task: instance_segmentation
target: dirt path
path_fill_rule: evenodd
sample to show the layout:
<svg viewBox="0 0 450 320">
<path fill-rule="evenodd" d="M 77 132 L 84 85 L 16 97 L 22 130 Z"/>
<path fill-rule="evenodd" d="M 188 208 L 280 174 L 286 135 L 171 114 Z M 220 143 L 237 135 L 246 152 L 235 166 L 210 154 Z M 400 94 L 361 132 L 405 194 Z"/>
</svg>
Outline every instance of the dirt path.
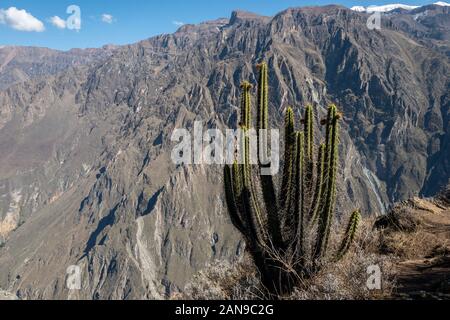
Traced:
<svg viewBox="0 0 450 320">
<path fill-rule="evenodd" d="M 422 241 L 427 242 L 422 244 L 426 247 L 433 248 L 427 255 L 413 259 L 406 260 L 397 264 L 397 289 L 396 296 L 405 299 L 450 299 L 450 210 L 443 210 L 427 202 L 422 202 L 425 206 L 417 208 L 424 214 L 421 217 L 421 232 L 417 233 L 418 236 L 423 235 Z"/>
</svg>

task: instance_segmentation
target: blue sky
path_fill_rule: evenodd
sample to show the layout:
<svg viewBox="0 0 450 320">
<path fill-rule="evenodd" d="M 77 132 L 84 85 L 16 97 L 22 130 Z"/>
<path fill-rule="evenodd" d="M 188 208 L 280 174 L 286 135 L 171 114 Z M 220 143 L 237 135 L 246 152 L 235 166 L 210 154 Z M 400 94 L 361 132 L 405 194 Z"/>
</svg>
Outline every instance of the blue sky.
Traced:
<svg viewBox="0 0 450 320">
<path fill-rule="evenodd" d="M 99 47 L 106 44 L 123 44 L 132 43 L 162 33 L 173 33 L 181 23 L 196 23 L 221 17 L 229 17 L 232 10 L 239 9 L 266 15 L 272 15 L 286 8 L 310 5 L 323 5 L 333 3 L 341 4 L 350 7 L 356 5 L 379 5 L 398 2 L 410 5 L 422 5 L 432 3 L 436 1 L 381 0 L 363 1 L 337 0 L 317 1 L 284 0 L 139 0 L 27 0 L 0 0 L 0 45 L 20 45 L 41 46 L 64 50 L 74 48 Z M 81 28 L 77 30 L 67 28 L 67 18 L 71 15 L 66 12 L 68 5 L 78 5 L 81 11 Z M 18 9 L 13 11 L 12 6 Z"/>
</svg>

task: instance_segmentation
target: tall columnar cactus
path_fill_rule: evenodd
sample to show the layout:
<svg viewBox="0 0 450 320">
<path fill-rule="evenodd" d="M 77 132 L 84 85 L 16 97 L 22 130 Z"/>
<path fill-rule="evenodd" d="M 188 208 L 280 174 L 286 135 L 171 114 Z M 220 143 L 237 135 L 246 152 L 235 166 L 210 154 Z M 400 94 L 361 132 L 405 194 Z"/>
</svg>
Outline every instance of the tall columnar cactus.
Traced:
<svg viewBox="0 0 450 320">
<path fill-rule="evenodd" d="M 272 176 L 258 174 L 255 169 L 261 169 L 271 164 L 260 160 L 257 165 L 250 165 L 250 147 L 248 131 L 251 127 L 251 84 L 243 81 L 241 103 L 241 127 L 243 135 L 241 148 L 243 160 L 232 165 L 226 165 L 224 169 L 225 192 L 228 209 L 232 222 L 245 238 L 248 249 L 261 275 L 262 281 L 271 294 L 283 294 L 291 292 L 303 277 L 308 277 L 317 272 L 328 257 L 327 252 L 335 207 L 340 115 L 335 105 L 328 106 L 327 118 L 320 123 L 325 127 L 325 142 L 316 147 L 314 143 L 314 111 L 312 106 L 307 106 L 301 123 L 304 127 L 297 132 L 293 108 L 287 108 L 285 119 L 284 138 L 285 145 L 283 170 L 280 189 L 277 194 Z M 267 138 L 262 129 L 268 129 L 268 72 L 266 63 L 258 65 L 259 72 L 257 110 L 258 156 L 262 148 L 266 148 Z M 334 256 L 334 261 L 343 257 L 349 249 L 354 238 L 360 219 L 360 213 L 357 209 L 352 214 L 338 251 Z"/>
</svg>

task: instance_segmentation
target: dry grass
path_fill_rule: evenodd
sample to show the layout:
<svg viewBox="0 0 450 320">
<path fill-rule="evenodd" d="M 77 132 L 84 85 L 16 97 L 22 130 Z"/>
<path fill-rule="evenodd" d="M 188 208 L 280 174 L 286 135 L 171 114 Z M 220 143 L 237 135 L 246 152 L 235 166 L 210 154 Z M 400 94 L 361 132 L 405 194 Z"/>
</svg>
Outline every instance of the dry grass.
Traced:
<svg viewBox="0 0 450 320">
<path fill-rule="evenodd" d="M 372 254 L 368 255 L 361 251 L 350 253 L 342 262 L 326 266 L 318 275 L 309 280 L 301 287 L 296 289 L 296 292 L 287 299 L 304 300 L 359 300 L 380 299 L 385 298 L 390 296 L 394 287 L 394 276 L 391 272 L 393 264 L 388 258 Z M 368 267 L 374 265 L 380 266 L 382 277 L 382 286 L 380 290 L 372 290 L 368 288 L 367 282 L 370 275 L 367 273 Z"/>
<path fill-rule="evenodd" d="M 279 297 L 280 299 L 295 300 L 353 300 L 376 299 L 384 298 L 390 295 L 394 287 L 394 276 L 392 272 L 394 262 L 391 258 L 378 254 L 377 242 L 381 233 L 373 228 L 373 219 L 365 221 L 361 226 L 357 238 L 353 247 L 346 257 L 337 263 L 332 263 L 325 265 L 321 272 L 309 279 L 305 279 L 302 284 L 291 296 Z M 234 264 L 222 263 L 217 263 L 199 273 L 186 287 L 183 293 L 173 298 L 180 299 L 192 299 L 213 300 L 217 299 L 232 300 L 238 299 L 247 300 L 264 299 L 266 292 L 259 280 L 258 274 L 249 257 L 245 256 L 240 262 Z M 382 290 L 368 290 L 367 281 L 370 276 L 367 272 L 367 268 L 374 265 L 378 265 L 382 271 Z M 333 239 L 334 244 L 341 236 L 337 235 Z"/>
<path fill-rule="evenodd" d="M 381 253 L 397 256 L 402 259 L 416 259 L 425 257 L 431 254 L 439 246 L 445 247 L 450 246 L 448 222 L 450 221 L 447 211 L 441 209 L 430 202 L 425 202 L 417 199 L 409 203 L 412 208 L 404 207 L 396 208 L 388 215 L 377 222 L 381 226 L 379 243 Z"/>
<path fill-rule="evenodd" d="M 382 299 L 390 296 L 395 286 L 395 282 L 394 267 L 395 261 L 392 257 L 379 254 L 378 243 L 380 236 L 380 231 L 373 228 L 374 219 L 366 218 L 360 226 L 357 237 L 349 253 L 340 262 L 327 264 L 322 271 L 314 277 L 304 283 L 303 287 L 297 288 L 296 292 L 288 299 L 313 300 L 357 300 Z M 380 269 L 382 278 L 380 290 L 372 290 L 368 288 L 367 281 L 370 275 L 367 273 L 368 267 L 377 265 Z M 335 247 L 341 236 L 335 233 L 332 247 Z"/>
<path fill-rule="evenodd" d="M 172 297 L 172 299 L 203 300 L 256 300 L 263 299 L 264 295 L 258 276 L 257 271 L 249 257 L 245 256 L 241 261 L 233 264 L 225 262 L 217 263 L 212 264 L 204 270 L 198 273 L 190 283 L 185 288 L 183 292 Z"/>
<path fill-rule="evenodd" d="M 383 232 L 381 240 L 381 249 L 385 254 L 389 254 L 404 259 L 414 259 L 418 257 L 424 257 L 428 255 L 436 248 L 436 244 L 440 243 L 439 237 L 422 229 L 411 233 L 387 232 Z"/>
</svg>

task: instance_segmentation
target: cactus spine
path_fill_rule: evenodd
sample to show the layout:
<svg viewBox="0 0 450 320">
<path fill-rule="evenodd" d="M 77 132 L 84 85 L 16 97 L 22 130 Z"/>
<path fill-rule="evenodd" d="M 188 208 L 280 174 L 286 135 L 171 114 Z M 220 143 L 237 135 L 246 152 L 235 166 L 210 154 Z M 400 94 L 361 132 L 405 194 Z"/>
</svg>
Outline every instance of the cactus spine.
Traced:
<svg viewBox="0 0 450 320">
<path fill-rule="evenodd" d="M 244 164 L 227 165 L 224 169 L 225 195 L 229 213 L 232 222 L 245 238 L 248 249 L 261 275 L 262 282 L 272 295 L 290 293 L 294 287 L 300 283 L 301 278 L 310 276 L 319 270 L 326 258 L 336 200 L 336 184 L 338 160 L 339 128 L 340 115 L 335 105 L 329 105 L 326 119 L 322 121 L 326 132 L 325 142 L 316 147 L 314 145 L 314 111 L 312 106 L 306 106 L 302 122 L 303 128 L 297 132 L 293 108 L 289 107 L 286 111 L 284 133 L 285 144 L 283 173 L 280 190 L 277 195 L 272 176 L 258 175 L 253 172 L 254 167 L 262 168 L 271 164 L 260 160 L 256 166 L 249 163 L 249 142 L 248 131 L 251 127 L 250 83 L 243 81 L 241 101 L 241 126 L 244 136 L 242 149 L 244 153 Z M 261 156 L 261 149 L 267 149 L 267 135 L 263 130 L 268 128 L 268 72 L 266 63 L 262 63 L 258 65 L 259 73 L 257 107 L 257 121 L 258 155 Z M 335 258 L 340 259 L 347 253 L 354 239 L 360 218 L 358 209 L 352 214 L 341 244 Z"/>
</svg>

